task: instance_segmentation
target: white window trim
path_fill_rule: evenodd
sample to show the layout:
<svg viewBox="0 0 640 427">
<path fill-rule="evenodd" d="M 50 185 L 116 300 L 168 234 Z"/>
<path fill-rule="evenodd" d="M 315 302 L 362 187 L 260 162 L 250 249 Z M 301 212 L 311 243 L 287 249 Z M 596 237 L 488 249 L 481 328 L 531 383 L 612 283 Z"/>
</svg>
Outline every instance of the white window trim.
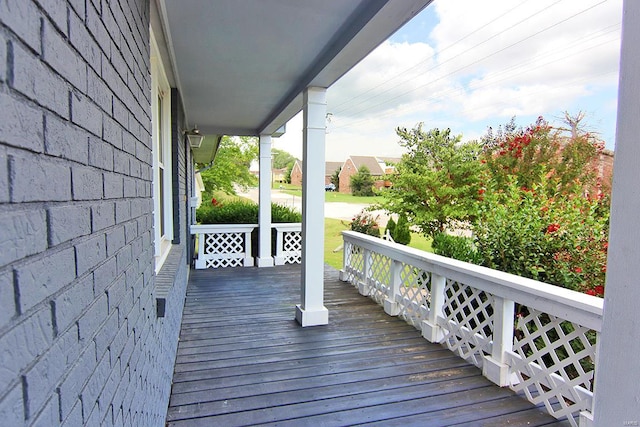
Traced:
<svg viewBox="0 0 640 427">
<path fill-rule="evenodd" d="M 154 223 L 154 243 L 155 269 L 156 273 L 160 270 L 170 250 L 173 237 L 173 213 L 172 180 L 171 125 L 171 91 L 154 36 L 151 30 L 151 72 L 152 92 L 151 96 L 152 122 L 153 183 Z M 160 187 L 159 183 L 161 178 L 160 163 L 158 158 L 159 146 L 163 142 L 163 157 L 162 162 L 164 182 L 163 189 L 163 198 L 160 197 Z M 164 235 L 160 235 L 161 225 L 161 200 L 163 200 L 164 222 Z M 162 117 L 158 117 L 158 98 L 162 98 Z M 159 135 L 159 119 L 162 124 L 162 135 Z"/>
</svg>

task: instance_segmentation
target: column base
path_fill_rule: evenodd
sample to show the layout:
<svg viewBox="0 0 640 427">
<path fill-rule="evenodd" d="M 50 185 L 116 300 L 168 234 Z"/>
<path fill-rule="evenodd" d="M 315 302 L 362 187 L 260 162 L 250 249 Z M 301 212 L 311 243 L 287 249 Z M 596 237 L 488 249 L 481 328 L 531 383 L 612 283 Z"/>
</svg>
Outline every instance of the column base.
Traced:
<svg viewBox="0 0 640 427">
<path fill-rule="evenodd" d="M 583 412 L 580 412 L 579 421 L 579 427 L 593 427 L 595 426 L 593 413 L 585 411 L 581 411 Z"/>
<path fill-rule="evenodd" d="M 397 316 L 400 312 L 400 305 L 396 302 L 392 300 L 388 299 L 384 299 L 384 309 L 385 313 L 391 316 Z"/>
<path fill-rule="evenodd" d="M 323 305 L 322 309 L 312 311 L 303 309 L 299 303 L 296 307 L 296 312 L 295 316 L 296 320 L 302 327 L 313 326 L 328 325 L 328 311 Z"/>
<path fill-rule="evenodd" d="M 492 357 L 488 355 L 484 356 L 482 371 L 483 375 L 488 379 L 501 387 L 508 386 L 511 384 L 510 377 L 509 366 L 496 360 Z"/>
<path fill-rule="evenodd" d="M 359 282 L 358 285 L 358 289 L 359 293 L 363 296 L 369 296 L 370 292 L 370 287 L 367 283 L 363 282 Z"/>
<path fill-rule="evenodd" d="M 262 258 L 258 257 L 257 260 L 257 267 L 261 268 L 262 267 L 273 267 L 274 265 L 274 259 L 271 257 L 266 257 Z"/>
<path fill-rule="evenodd" d="M 443 340 L 444 336 L 443 329 L 439 326 L 433 324 L 426 320 L 423 320 L 421 326 L 421 332 L 423 337 L 427 340 L 432 343 L 439 343 Z"/>
</svg>

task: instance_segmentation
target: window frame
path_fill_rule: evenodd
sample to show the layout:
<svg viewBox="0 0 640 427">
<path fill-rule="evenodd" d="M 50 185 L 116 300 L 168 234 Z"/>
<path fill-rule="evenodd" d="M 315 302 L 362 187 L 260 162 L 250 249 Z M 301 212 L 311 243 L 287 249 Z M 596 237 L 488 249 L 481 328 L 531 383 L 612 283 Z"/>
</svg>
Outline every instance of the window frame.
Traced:
<svg viewBox="0 0 640 427">
<path fill-rule="evenodd" d="M 153 179 L 152 183 L 153 191 L 154 246 L 155 266 L 156 273 L 160 270 L 170 250 L 173 237 L 173 212 L 171 140 L 171 90 L 154 35 L 151 30 L 151 94 Z"/>
</svg>

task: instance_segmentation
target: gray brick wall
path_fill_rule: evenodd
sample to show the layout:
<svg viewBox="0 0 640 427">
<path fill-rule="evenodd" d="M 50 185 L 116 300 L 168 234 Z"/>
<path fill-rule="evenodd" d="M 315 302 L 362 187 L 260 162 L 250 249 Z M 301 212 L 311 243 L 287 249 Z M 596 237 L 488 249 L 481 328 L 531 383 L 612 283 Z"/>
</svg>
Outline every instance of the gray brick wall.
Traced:
<svg viewBox="0 0 640 427">
<path fill-rule="evenodd" d="M 188 273 L 186 248 L 188 215 L 185 200 L 191 186 L 190 153 L 177 130 L 174 143 L 175 203 L 177 241 L 164 268 L 154 276 L 152 178 L 149 37 L 149 0 L 0 0 L 0 367 L 0 425 L 97 425 L 164 426 Z M 165 318 L 156 318 L 156 300 L 159 296 L 166 300 Z M 180 105 L 175 105 L 176 129 L 181 129 L 183 117 Z"/>
</svg>

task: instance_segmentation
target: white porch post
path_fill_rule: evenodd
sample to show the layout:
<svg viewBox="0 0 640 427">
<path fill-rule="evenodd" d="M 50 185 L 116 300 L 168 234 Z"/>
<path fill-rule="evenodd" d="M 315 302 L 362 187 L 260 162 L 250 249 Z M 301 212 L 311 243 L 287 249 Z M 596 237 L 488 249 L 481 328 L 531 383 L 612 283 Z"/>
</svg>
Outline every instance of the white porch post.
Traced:
<svg viewBox="0 0 640 427">
<path fill-rule="evenodd" d="M 271 165 L 271 135 L 260 135 L 259 146 L 259 246 L 257 265 L 259 267 L 274 267 L 274 261 L 271 252 L 271 184 L 271 178 L 272 174 Z"/>
<path fill-rule="evenodd" d="M 625 0 L 623 8 L 622 39 L 614 168 L 608 260 L 604 306 L 603 324 L 596 364 L 594 419 L 594 426 L 640 425 L 640 364 L 637 359 L 640 354 L 640 324 L 638 320 L 638 308 L 640 304 L 640 223 L 638 215 L 640 211 L 640 174 L 637 169 L 640 162 L 640 144 L 637 139 L 640 134 L 640 73 L 640 2 L 636 0 Z"/>
<path fill-rule="evenodd" d="M 302 225 L 303 245 L 302 250 L 301 303 L 296 308 L 296 320 L 303 326 L 328 325 L 328 311 L 323 305 L 324 281 L 324 185 L 325 163 L 325 138 L 326 88 L 309 87 L 304 91 L 303 106 L 303 183 L 302 208 L 303 220 Z"/>
</svg>

